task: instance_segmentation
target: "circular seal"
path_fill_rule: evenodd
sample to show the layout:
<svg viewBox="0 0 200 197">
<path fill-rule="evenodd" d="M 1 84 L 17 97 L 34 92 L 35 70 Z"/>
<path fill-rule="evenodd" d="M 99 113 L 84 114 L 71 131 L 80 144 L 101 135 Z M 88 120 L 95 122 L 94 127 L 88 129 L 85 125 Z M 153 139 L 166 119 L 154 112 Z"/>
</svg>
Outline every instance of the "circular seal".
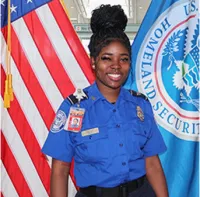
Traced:
<svg viewBox="0 0 200 197">
<path fill-rule="evenodd" d="M 59 110 L 57 113 L 53 123 L 50 130 L 52 131 L 50 132 L 56 133 L 62 130 L 65 125 L 66 121 L 66 115 L 63 111 Z"/>
<path fill-rule="evenodd" d="M 148 97 L 153 107 L 155 116 L 158 123 L 167 130 L 183 140 L 199 141 L 199 74 L 199 55 L 200 41 L 199 30 L 198 7 L 193 1 L 190 2 L 182 0 L 175 3 L 164 12 L 162 13 L 148 32 L 139 51 L 136 62 L 136 75 L 137 86 L 139 91 L 145 93 Z"/>
</svg>

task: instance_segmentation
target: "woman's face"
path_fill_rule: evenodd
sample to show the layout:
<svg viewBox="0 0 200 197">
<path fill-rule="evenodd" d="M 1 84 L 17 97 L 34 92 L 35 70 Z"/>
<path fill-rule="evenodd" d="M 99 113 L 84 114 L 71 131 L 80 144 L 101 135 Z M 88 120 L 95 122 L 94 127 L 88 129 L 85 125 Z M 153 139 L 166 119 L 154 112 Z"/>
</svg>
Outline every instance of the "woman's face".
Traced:
<svg viewBox="0 0 200 197">
<path fill-rule="evenodd" d="M 121 42 L 117 41 L 114 41 L 102 49 L 96 59 L 92 58 L 92 66 L 95 72 L 96 76 L 96 81 L 99 88 L 106 88 L 117 89 L 121 87 L 121 86 L 125 81 L 128 75 L 130 66 L 130 58 L 128 50 L 126 48 Z"/>
</svg>

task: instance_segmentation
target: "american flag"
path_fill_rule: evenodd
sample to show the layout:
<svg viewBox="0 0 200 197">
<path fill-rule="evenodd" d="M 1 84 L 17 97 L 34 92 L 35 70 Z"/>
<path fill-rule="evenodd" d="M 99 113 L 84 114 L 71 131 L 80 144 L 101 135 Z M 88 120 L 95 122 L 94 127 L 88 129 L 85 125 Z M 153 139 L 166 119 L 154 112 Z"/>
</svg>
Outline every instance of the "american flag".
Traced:
<svg viewBox="0 0 200 197">
<path fill-rule="evenodd" d="M 89 58 L 84 49 L 69 20 L 62 3 L 58 0 L 11 0 L 10 6 L 11 16 L 11 72 L 13 76 L 13 83 L 14 101 L 11 102 L 11 106 L 7 109 L 3 107 L 3 102 L 4 88 L 6 76 L 6 57 L 7 35 L 7 0 L 0 0 L 1 4 L 1 105 L 1 111 L 2 115 L 1 124 L 1 177 L 2 181 L 1 186 L 1 197 L 44 197 L 49 196 L 50 184 L 51 159 L 46 157 L 41 153 L 41 149 L 48 134 L 49 129 L 59 106 L 65 97 L 74 92 L 75 88 L 84 88 L 93 82 L 94 78 L 90 66 Z M 72 174 L 69 183 L 69 197 L 74 196 L 76 189 Z"/>
</svg>

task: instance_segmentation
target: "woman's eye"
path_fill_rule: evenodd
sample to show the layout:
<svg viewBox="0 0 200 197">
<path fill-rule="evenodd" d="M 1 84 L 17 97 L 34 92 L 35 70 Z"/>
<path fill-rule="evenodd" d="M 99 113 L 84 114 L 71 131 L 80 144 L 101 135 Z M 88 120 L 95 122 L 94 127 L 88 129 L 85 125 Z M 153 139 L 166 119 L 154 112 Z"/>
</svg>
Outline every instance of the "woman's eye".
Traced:
<svg viewBox="0 0 200 197">
<path fill-rule="evenodd" d="M 122 58 L 121 61 L 124 62 L 128 62 L 129 60 L 129 58 Z"/>
<path fill-rule="evenodd" d="M 111 60 L 111 58 L 103 56 L 102 58 L 101 56 L 101 60 L 104 60 L 102 61 L 107 60 Z"/>
</svg>

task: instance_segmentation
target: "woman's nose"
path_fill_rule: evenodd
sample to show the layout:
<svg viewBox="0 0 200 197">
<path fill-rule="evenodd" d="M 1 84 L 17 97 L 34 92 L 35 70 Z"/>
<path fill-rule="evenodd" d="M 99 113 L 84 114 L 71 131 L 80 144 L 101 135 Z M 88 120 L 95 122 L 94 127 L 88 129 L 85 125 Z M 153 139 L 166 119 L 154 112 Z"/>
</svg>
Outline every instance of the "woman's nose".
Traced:
<svg viewBox="0 0 200 197">
<path fill-rule="evenodd" d="M 113 59 L 112 63 L 111 68 L 116 69 L 122 68 L 121 67 L 120 60 L 116 58 L 117 59 Z"/>
</svg>

